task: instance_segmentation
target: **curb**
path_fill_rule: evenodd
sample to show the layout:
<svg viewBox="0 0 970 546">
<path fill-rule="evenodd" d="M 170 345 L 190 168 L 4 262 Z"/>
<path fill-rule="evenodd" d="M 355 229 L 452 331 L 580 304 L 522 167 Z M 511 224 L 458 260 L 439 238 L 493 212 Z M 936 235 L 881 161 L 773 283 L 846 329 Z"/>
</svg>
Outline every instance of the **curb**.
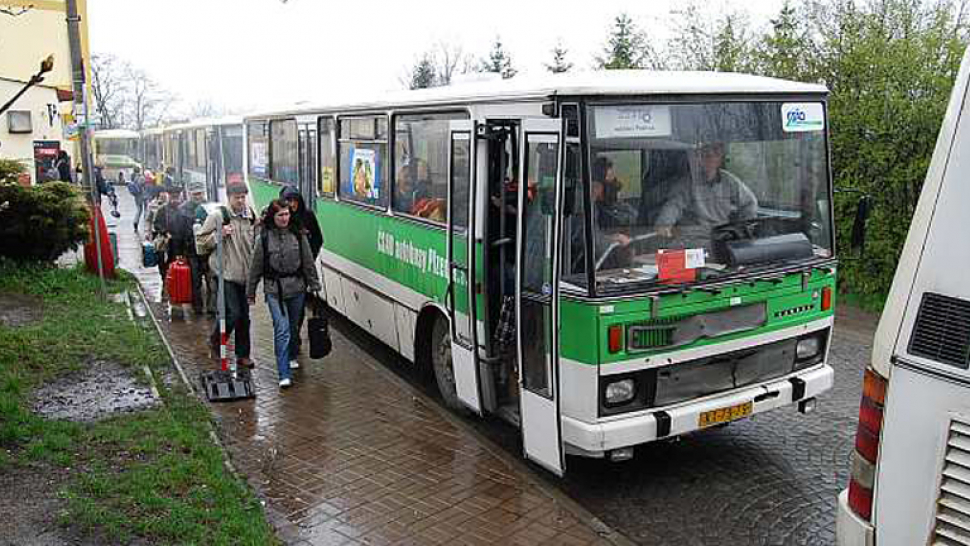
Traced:
<svg viewBox="0 0 970 546">
<path fill-rule="evenodd" d="M 174 351 L 163 332 L 157 318 L 148 302 L 140 283 L 136 281 L 140 298 L 145 307 L 146 311 L 163 343 L 171 361 L 189 392 L 198 399 L 199 397 L 198 392 L 188 378 Z M 215 426 L 211 419 L 208 422 L 208 432 L 211 440 L 218 445 L 223 456 L 224 463 L 234 477 L 248 484 L 248 481 L 237 470 L 231 461 L 228 451 L 215 431 Z M 200 399 L 199 401 L 204 404 Z"/>
</svg>

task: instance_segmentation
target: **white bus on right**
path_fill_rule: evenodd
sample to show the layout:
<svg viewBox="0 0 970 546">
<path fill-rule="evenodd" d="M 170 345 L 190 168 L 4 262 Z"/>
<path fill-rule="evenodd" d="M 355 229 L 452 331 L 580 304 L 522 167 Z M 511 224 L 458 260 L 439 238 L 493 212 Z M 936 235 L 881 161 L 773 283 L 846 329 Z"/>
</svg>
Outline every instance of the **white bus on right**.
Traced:
<svg viewBox="0 0 970 546">
<path fill-rule="evenodd" d="M 913 220 L 875 337 L 870 366 L 866 369 L 849 487 L 838 496 L 837 541 L 840 546 L 970 545 L 970 310 L 970 125 L 968 83 L 970 56 L 966 53 L 957 77 Z"/>
</svg>

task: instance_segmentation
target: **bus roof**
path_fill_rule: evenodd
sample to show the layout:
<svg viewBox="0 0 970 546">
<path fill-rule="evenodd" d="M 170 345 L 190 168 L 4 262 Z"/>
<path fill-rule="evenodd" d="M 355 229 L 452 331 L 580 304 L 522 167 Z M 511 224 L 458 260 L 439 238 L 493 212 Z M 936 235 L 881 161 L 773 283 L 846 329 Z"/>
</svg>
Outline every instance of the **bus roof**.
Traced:
<svg viewBox="0 0 970 546">
<path fill-rule="evenodd" d="M 376 95 L 369 99 L 336 100 L 318 104 L 304 103 L 245 116 L 245 119 L 322 111 L 384 109 L 398 106 L 428 106 L 463 103 L 521 100 L 539 100 L 557 96 L 703 95 L 774 94 L 823 95 L 827 93 L 826 86 L 744 74 L 723 72 L 660 71 L 637 70 L 602 70 L 594 71 L 517 77 L 506 80 L 475 81 L 427 89 L 392 91 Z"/>
<path fill-rule="evenodd" d="M 108 129 L 104 130 L 97 130 L 94 134 L 95 138 L 102 139 L 126 139 L 139 138 L 139 133 L 136 131 L 124 129 Z"/>
<path fill-rule="evenodd" d="M 226 116 L 217 118 L 203 118 L 166 126 L 162 130 L 178 130 L 199 128 L 213 126 L 236 125 L 242 124 L 243 120 L 243 116 Z"/>
</svg>

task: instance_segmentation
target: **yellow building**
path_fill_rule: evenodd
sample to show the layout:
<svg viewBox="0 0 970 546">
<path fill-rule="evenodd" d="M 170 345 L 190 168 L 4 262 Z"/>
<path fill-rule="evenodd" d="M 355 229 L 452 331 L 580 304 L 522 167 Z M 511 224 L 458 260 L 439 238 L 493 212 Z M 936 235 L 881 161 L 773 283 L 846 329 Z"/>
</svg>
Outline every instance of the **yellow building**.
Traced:
<svg viewBox="0 0 970 546">
<path fill-rule="evenodd" d="M 68 138 L 73 120 L 74 103 L 72 99 L 72 69 L 66 15 L 67 8 L 65 0 L 0 0 L 0 104 L 4 104 L 18 92 L 39 69 L 41 61 L 50 55 L 54 56 L 54 69 L 44 76 L 44 81 L 29 90 L 12 105 L 8 111 L 0 116 L 0 158 L 20 160 L 29 167 L 32 183 L 43 180 L 49 171 L 47 160 L 59 149 L 66 149 L 76 165 L 79 159 L 77 142 Z M 90 56 L 88 43 L 87 0 L 77 0 L 80 23 L 82 54 L 87 72 L 86 81 L 90 82 Z"/>
</svg>

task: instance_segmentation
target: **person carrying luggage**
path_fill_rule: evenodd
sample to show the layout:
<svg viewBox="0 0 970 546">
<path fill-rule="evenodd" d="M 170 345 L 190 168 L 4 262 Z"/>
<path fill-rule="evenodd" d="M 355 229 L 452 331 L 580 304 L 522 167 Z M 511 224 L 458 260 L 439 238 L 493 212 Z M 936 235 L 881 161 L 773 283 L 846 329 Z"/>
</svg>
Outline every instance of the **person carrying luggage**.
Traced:
<svg viewBox="0 0 970 546">
<path fill-rule="evenodd" d="M 308 209 L 300 191 L 295 186 L 285 186 L 280 193 L 280 199 L 286 203 L 291 212 L 291 222 L 296 230 L 307 237 L 313 260 L 316 260 L 323 245 L 324 241 L 323 235 L 316 216 L 312 210 Z M 306 314 L 305 304 L 300 311 L 296 327 L 296 352 L 292 356 L 293 360 L 300 353 L 302 346 L 302 338 L 301 334 Z"/>
<path fill-rule="evenodd" d="M 251 355 L 249 307 L 246 294 L 250 263 L 253 251 L 256 214 L 247 203 L 248 188 L 244 183 L 236 182 L 227 185 L 226 190 L 229 206 L 217 208 L 208 214 L 202 226 L 196 233 L 195 241 L 198 253 L 209 255 L 208 266 L 216 278 L 223 277 L 227 335 L 235 334 L 235 352 L 238 365 L 250 368 L 255 367 Z M 210 355 L 218 359 L 221 335 L 219 321 L 216 321 L 209 339 Z M 215 252 L 217 241 L 216 230 L 222 230 L 223 253 L 223 265 L 219 261 L 219 253 Z"/>
<path fill-rule="evenodd" d="M 303 309 L 307 292 L 318 293 L 321 287 L 307 238 L 291 220 L 292 212 L 283 200 L 274 200 L 266 209 L 257 243 L 254 248 L 247 287 L 247 297 L 250 304 L 255 303 L 257 285 L 262 280 L 265 300 L 272 316 L 274 331 L 274 348 L 281 389 L 292 385 L 292 369 L 300 368 L 296 358 L 296 341 L 299 316 Z"/>
</svg>

